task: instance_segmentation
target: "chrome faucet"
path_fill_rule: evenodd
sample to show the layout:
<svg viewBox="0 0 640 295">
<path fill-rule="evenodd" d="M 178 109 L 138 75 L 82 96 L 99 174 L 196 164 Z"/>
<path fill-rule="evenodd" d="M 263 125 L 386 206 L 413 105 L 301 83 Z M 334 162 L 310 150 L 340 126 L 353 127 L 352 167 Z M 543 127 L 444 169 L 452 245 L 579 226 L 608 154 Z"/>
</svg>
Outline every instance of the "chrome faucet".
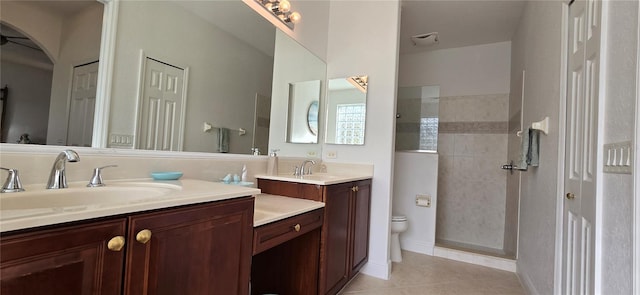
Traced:
<svg viewBox="0 0 640 295">
<path fill-rule="evenodd" d="M 76 162 L 80 161 L 80 157 L 75 151 L 71 150 L 65 150 L 58 155 L 54 161 L 47 185 L 47 189 L 59 189 L 68 187 L 66 179 L 65 166 L 66 162 Z"/>
<path fill-rule="evenodd" d="M 306 160 L 302 162 L 300 169 L 300 175 L 302 176 L 307 175 L 311 175 L 312 173 L 311 166 L 316 164 L 317 163 L 313 160 Z M 311 164 L 305 171 L 305 167 L 307 163 L 311 163 Z"/>
</svg>

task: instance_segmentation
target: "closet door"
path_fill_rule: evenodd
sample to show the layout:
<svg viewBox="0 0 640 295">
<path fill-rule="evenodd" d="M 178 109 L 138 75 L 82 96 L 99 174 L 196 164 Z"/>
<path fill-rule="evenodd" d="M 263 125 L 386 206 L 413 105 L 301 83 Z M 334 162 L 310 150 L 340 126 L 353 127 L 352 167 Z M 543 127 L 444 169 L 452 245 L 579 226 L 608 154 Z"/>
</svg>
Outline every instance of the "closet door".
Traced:
<svg viewBox="0 0 640 295">
<path fill-rule="evenodd" d="M 575 0 L 569 8 L 569 28 L 567 88 L 567 112 L 565 170 L 565 191 L 563 213 L 563 294 L 594 294 L 594 276 L 596 208 L 596 168 L 598 116 L 600 27 L 600 12 L 601 2 L 594 0 Z"/>
</svg>

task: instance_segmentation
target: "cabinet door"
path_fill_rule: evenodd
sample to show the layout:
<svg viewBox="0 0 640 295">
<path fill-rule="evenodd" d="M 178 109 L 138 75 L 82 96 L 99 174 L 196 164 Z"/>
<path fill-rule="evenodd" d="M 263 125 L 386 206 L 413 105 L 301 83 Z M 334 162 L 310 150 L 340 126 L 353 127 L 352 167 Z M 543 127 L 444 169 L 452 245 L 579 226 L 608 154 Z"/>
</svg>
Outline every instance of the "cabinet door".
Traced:
<svg viewBox="0 0 640 295">
<path fill-rule="evenodd" d="M 350 261 L 350 278 L 354 276 L 367 261 L 368 257 L 369 226 L 370 208 L 371 180 L 367 180 L 365 181 L 360 181 L 356 183 L 356 190 L 352 196 L 352 238 L 350 239 L 352 242 L 352 255 Z"/>
<path fill-rule="evenodd" d="M 349 243 L 350 199 L 352 183 L 342 184 L 327 186 L 325 193 L 325 216 L 322 233 L 321 259 L 320 282 L 320 294 L 336 294 L 348 280 L 349 270 L 348 264 L 349 252 Z"/>
<path fill-rule="evenodd" d="M 130 220 L 129 241 L 125 277 L 125 294 L 188 294 L 192 295 L 205 294 L 248 294 L 248 290 L 252 250 L 253 198 L 237 199 L 133 216 Z M 149 240 L 145 242 L 144 233 L 151 234 Z"/>
<path fill-rule="evenodd" d="M 120 294 L 122 273 L 124 258 L 124 249 L 117 251 L 108 249 L 108 244 L 111 238 L 119 236 L 124 238 L 125 232 L 125 218 L 116 220 L 64 227 L 56 229 L 35 231 L 30 233 L 1 236 L 0 241 L 0 262 L 1 294 L 9 294 L 13 295 L 24 294 L 63 294 L 67 295 L 92 294 Z"/>
</svg>

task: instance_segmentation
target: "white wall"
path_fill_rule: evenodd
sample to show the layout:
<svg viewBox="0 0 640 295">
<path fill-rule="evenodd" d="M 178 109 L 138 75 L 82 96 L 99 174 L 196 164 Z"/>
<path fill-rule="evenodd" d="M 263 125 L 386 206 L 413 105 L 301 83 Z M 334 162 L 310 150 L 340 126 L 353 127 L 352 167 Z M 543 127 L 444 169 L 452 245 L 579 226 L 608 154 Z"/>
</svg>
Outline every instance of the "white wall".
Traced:
<svg viewBox="0 0 640 295">
<path fill-rule="evenodd" d="M 231 132 L 230 141 L 230 153 L 250 153 L 252 142 L 255 100 L 256 93 L 268 96 L 271 92 L 272 58 L 194 15 L 169 2 L 123 1 L 120 4 L 116 46 L 113 87 L 109 125 L 109 134 L 133 135 L 135 131 L 140 57 L 140 49 L 144 50 L 147 56 L 184 68 L 189 67 L 189 78 L 187 94 L 184 150 L 192 151 L 211 152 L 218 150 L 217 132 L 203 133 L 203 123 L 208 122 L 215 126 L 234 129 L 243 128 L 247 130 L 247 135 L 239 136 L 237 132 Z M 188 29 L 183 26 L 175 26 L 174 22 L 187 25 Z"/>
<path fill-rule="evenodd" d="M 310 80 L 308 81 L 304 81 L 289 83 L 290 92 L 289 93 L 288 134 L 288 141 L 300 143 L 317 143 L 318 139 L 317 128 L 315 134 L 313 133 L 309 127 L 309 113 L 310 107 L 315 101 L 316 111 L 319 111 L 319 104 L 321 89 L 321 80 Z M 316 119 L 319 112 L 316 112 Z"/>
<path fill-rule="evenodd" d="M 517 272 L 529 294 L 552 294 L 554 289 L 554 269 L 557 191 L 558 181 L 558 157 L 559 139 L 565 135 L 558 133 L 558 125 L 561 96 L 561 82 L 565 75 L 561 71 L 562 42 L 561 33 L 562 1 L 531 1 L 526 4 L 522 19 L 512 40 L 511 79 L 515 81 L 521 80 L 522 70 L 526 70 L 525 97 L 523 109 L 525 127 L 549 115 L 550 121 L 549 135 L 542 137 L 540 141 L 540 165 L 536 168 L 531 168 L 522 174 L 518 257 L 517 264 Z"/>
<path fill-rule="evenodd" d="M 510 58 L 511 42 L 501 42 L 488 44 L 448 49 L 436 50 L 404 55 L 400 56 L 400 62 L 398 79 L 400 87 L 435 85 L 440 86 L 440 97 L 474 95 L 509 93 L 510 84 Z"/>
<path fill-rule="evenodd" d="M 635 129 L 636 91 L 636 77 L 638 30 L 638 1 L 605 1 L 602 5 L 608 5 L 607 24 L 606 67 L 600 70 L 606 73 L 605 80 L 604 139 L 604 144 L 625 141 L 633 141 Z M 602 256 L 602 287 L 595 293 L 608 294 L 632 294 L 633 290 L 633 227 L 633 191 L 634 183 L 633 176 L 629 174 L 610 174 L 604 173 L 602 183 L 603 187 Z"/>
<path fill-rule="evenodd" d="M 399 152 L 395 152 L 395 162 L 393 192 L 393 215 L 405 215 L 408 220 L 409 226 L 407 231 L 400 235 L 401 244 L 401 248 L 409 251 L 433 255 L 433 249 L 435 242 L 437 197 L 438 169 L 438 153 Z M 426 194 L 432 196 L 431 207 L 421 207 L 416 205 L 415 200 L 417 194 Z"/>
<path fill-rule="evenodd" d="M 362 271 L 367 274 L 387 279 L 389 272 L 389 233 L 393 171 L 393 143 L 395 123 L 395 108 L 400 6 L 398 0 L 382 1 L 345 1 L 335 0 L 331 2 L 329 20 L 329 34 L 327 54 L 327 75 L 328 79 L 357 75 L 369 75 L 369 82 L 367 100 L 367 116 L 365 142 L 364 146 L 323 145 L 323 154 L 330 152 L 337 152 L 337 159 L 328 159 L 323 155 L 324 161 L 335 161 L 365 163 L 371 163 L 375 165 L 372 188 L 372 194 L 369 257 L 369 261 Z"/>
</svg>

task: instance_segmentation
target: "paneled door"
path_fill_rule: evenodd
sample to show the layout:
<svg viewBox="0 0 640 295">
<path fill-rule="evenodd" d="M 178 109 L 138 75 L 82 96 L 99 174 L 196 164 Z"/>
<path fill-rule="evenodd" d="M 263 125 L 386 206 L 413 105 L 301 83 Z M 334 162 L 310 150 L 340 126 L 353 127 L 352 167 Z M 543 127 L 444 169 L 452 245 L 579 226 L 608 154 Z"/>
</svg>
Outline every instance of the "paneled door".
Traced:
<svg viewBox="0 0 640 295">
<path fill-rule="evenodd" d="M 565 191 L 563 211 L 563 265 L 562 294 L 594 294 L 595 254 L 596 195 L 598 117 L 600 42 L 600 21 L 601 1 L 593 0 L 575 0 L 569 7 L 568 71 L 567 76 L 567 110 L 565 158 Z"/>
<path fill-rule="evenodd" d="M 67 139 L 67 145 L 72 146 L 81 146 L 90 147 L 92 143 L 93 125 L 97 86 L 97 80 L 99 64 L 97 61 L 74 67 L 73 71 L 71 97 L 70 102 Z"/>
<path fill-rule="evenodd" d="M 184 121 L 184 110 L 186 102 L 185 89 L 185 70 L 176 66 L 146 57 L 144 63 L 143 82 L 138 123 L 137 148 L 149 150 L 182 151 Z"/>
</svg>

